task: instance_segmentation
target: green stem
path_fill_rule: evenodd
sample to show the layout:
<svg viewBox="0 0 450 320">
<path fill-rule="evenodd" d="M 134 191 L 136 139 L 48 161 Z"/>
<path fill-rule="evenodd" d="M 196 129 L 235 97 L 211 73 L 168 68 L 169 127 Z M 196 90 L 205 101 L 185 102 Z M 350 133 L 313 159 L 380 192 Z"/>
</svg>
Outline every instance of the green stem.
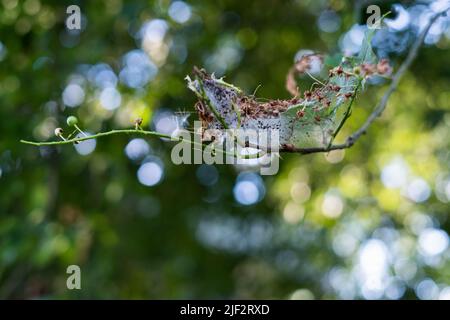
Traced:
<svg viewBox="0 0 450 320">
<path fill-rule="evenodd" d="M 237 129 L 240 129 L 241 125 L 241 114 L 237 105 L 232 101 L 231 102 L 232 106 L 236 114 L 238 123 L 237 124 Z"/>
<path fill-rule="evenodd" d="M 165 134 L 151 131 L 143 131 L 132 129 L 124 129 L 120 130 L 112 130 L 107 132 L 103 132 L 92 135 L 81 137 L 71 139 L 63 141 L 40 142 L 36 142 L 24 140 L 20 140 L 20 142 L 27 144 L 38 146 L 47 146 L 65 144 L 69 144 L 75 142 L 79 142 L 83 141 L 102 137 L 117 134 L 132 134 L 137 133 L 139 134 L 155 136 L 163 138 L 174 139 L 169 135 Z M 179 141 L 183 140 L 180 137 Z"/>
<path fill-rule="evenodd" d="M 81 134 L 83 134 L 86 138 L 88 135 L 81 130 L 75 123 L 74 126 Z"/>
<path fill-rule="evenodd" d="M 75 129 L 72 133 L 68 135 L 67 139 L 71 139 L 71 138 L 78 130 L 79 129 Z"/>
<path fill-rule="evenodd" d="M 358 83 L 354 91 L 349 104 L 344 114 L 342 119 L 337 128 L 333 133 L 327 148 L 329 148 L 332 144 L 334 139 L 337 135 L 349 117 L 350 117 L 351 113 L 352 106 L 356 97 L 358 91 L 361 85 L 361 78 L 360 80 L 359 78 Z"/>
<path fill-rule="evenodd" d="M 138 130 L 134 129 L 121 129 L 117 130 L 113 130 L 106 132 L 102 132 L 92 135 L 70 139 L 66 139 L 62 141 L 39 142 L 24 140 L 20 140 L 20 142 L 26 144 L 36 146 L 52 146 L 70 144 L 84 141 L 117 134 L 138 134 L 147 136 L 151 136 L 169 139 L 173 141 L 181 142 L 184 139 L 181 137 L 173 137 L 167 134 L 157 132 L 153 131 Z M 216 150 L 222 153 L 236 158 L 250 159 L 254 158 L 258 158 L 259 154 L 242 156 L 235 153 L 232 153 L 218 149 Z M 191 144 L 203 147 L 206 145 L 192 140 L 190 142 Z"/>
</svg>

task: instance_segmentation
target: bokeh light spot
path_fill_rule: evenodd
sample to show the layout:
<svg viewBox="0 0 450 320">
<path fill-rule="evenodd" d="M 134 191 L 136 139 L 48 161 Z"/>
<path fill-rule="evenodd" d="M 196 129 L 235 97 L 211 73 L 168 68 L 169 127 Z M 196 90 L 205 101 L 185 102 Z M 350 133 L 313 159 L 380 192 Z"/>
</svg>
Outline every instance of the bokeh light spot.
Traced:
<svg viewBox="0 0 450 320">
<path fill-rule="evenodd" d="M 174 1 L 170 6 L 168 12 L 169 16 L 176 22 L 180 23 L 184 23 L 186 22 L 190 19 L 191 15 L 191 9 L 189 5 L 182 1 Z"/>
<path fill-rule="evenodd" d="M 163 167 L 160 161 L 155 161 L 151 160 L 142 164 L 138 170 L 137 175 L 138 179 L 140 183 L 146 186 L 152 186 L 156 185 L 162 180 L 164 172 Z"/>
<path fill-rule="evenodd" d="M 85 93 L 82 87 L 78 84 L 72 83 L 67 86 L 64 90 L 62 96 L 64 104 L 69 107 L 76 107 L 83 103 L 85 97 Z"/>
</svg>

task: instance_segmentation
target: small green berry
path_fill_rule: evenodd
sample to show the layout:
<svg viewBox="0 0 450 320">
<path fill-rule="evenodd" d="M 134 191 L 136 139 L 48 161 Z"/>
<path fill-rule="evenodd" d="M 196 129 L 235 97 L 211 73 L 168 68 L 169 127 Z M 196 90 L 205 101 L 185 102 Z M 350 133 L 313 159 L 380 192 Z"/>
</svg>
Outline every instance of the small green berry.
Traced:
<svg viewBox="0 0 450 320">
<path fill-rule="evenodd" d="M 68 126 L 74 126 L 78 123 L 78 119 L 74 116 L 70 116 L 66 119 L 68 120 L 66 121 Z"/>
</svg>

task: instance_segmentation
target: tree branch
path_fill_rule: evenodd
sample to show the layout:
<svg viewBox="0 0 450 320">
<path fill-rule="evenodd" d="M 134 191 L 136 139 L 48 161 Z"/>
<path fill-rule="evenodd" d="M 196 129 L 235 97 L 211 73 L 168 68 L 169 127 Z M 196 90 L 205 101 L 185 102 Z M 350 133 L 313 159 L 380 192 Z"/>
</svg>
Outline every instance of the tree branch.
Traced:
<svg viewBox="0 0 450 320">
<path fill-rule="evenodd" d="M 405 60 L 393 77 L 391 84 L 378 104 L 360 128 L 348 137 L 344 143 L 340 144 L 331 144 L 325 147 L 299 148 L 283 145 L 278 152 L 306 154 L 318 153 L 350 148 L 367 131 L 370 126 L 382 113 L 385 109 L 389 99 L 392 94 L 397 88 L 401 78 L 406 72 L 416 57 L 421 46 L 428 32 L 435 21 L 449 9 L 449 7 L 433 16 L 413 44 Z M 181 137 L 173 137 L 166 134 L 153 131 L 147 131 L 139 129 L 122 129 L 120 130 L 113 130 L 106 132 L 102 132 L 92 135 L 68 139 L 61 141 L 39 142 L 20 140 L 21 143 L 37 146 L 51 146 L 75 143 L 111 135 L 120 134 L 137 134 L 164 138 L 179 142 L 184 139 Z M 217 149 L 217 151 L 233 156 L 238 155 Z M 206 145 L 191 140 L 191 143 L 200 145 L 202 148 Z M 333 136 L 334 137 L 338 132 L 343 123 L 341 123 L 338 129 Z M 244 158 L 252 158 L 248 155 L 246 156 L 237 156 Z M 346 112 L 345 119 L 350 115 Z M 267 152 L 271 152 L 268 148 Z"/>
<path fill-rule="evenodd" d="M 448 8 L 432 16 L 432 17 L 424 29 L 413 44 L 406 58 L 398 70 L 393 77 L 391 84 L 378 104 L 360 128 L 348 137 L 344 143 L 333 145 L 326 147 L 302 148 L 285 148 L 280 150 L 281 152 L 307 154 L 325 152 L 349 148 L 364 134 L 365 134 L 372 123 L 382 114 L 386 107 L 389 99 L 392 94 L 397 88 L 402 77 L 415 59 L 424 40 L 434 22 L 450 8 Z"/>
</svg>

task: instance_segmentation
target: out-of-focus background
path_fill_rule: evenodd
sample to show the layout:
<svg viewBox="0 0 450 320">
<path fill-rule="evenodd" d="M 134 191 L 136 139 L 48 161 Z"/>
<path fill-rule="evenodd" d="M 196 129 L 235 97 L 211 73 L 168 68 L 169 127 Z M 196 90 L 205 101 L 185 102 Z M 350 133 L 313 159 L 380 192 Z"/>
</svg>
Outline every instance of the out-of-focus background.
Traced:
<svg viewBox="0 0 450 320">
<path fill-rule="evenodd" d="M 184 120 L 192 124 L 195 96 L 186 89 L 184 78 L 197 64 L 250 92 L 261 98 L 289 98 L 284 85 L 286 73 L 300 50 L 353 54 L 361 48 L 368 4 L 379 4 L 384 14 L 394 5 L 395 13 L 387 22 L 389 27 L 379 31 L 372 42 L 379 56 L 390 58 L 395 70 L 404 58 L 412 42 L 434 12 L 448 5 L 448 1 L 346 1 L 342 0 L 176 1 L 84 1 L 0 0 L 0 298 L 149 298 L 450 299 L 449 203 L 450 199 L 450 26 L 448 17 L 441 18 L 432 28 L 417 59 L 390 100 L 387 110 L 353 148 L 324 155 L 283 155 L 277 176 L 261 176 L 249 167 L 194 165 L 174 165 L 170 159 L 171 143 L 157 139 L 121 135 L 55 148 L 35 147 L 19 143 L 19 139 L 50 140 L 56 127 L 64 127 L 67 115 L 76 115 L 87 133 L 132 127 L 132 119 L 142 115 L 145 128 L 170 133 Z M 341 140 L 363 122 L 386 88 L 386 83 L 370 87 L 357 101 L 351 118 L 337 140 Z M 69 31 L 65 26 L 66 8 L 74 3 L 82 8 L 81 31 Z M 81 290 L 66 289 L 66 267 L 73 264 L 81 266 Z"/>
</svg>

